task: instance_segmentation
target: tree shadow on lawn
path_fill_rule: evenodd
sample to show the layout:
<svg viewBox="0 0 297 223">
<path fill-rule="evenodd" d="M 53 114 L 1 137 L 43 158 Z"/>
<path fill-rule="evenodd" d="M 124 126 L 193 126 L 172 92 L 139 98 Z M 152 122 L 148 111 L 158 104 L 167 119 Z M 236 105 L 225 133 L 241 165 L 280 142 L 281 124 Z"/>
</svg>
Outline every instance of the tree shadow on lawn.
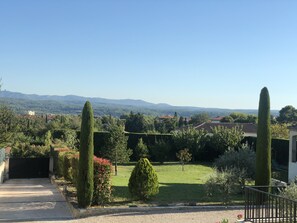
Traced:
<svg viewBox="0 0 297 223">
<path fill-rule="evenodd" d="M 144 203 L 148 204 L 152 204 L 156 205 L 163 206 L 180 203 L 187 203 L 188 205 L 192 203 L 221 204 L 224 199 L 225 195 L 216 195 L 211 197 L 207 196 L 204 184 L 189 184 L 167 183 L 162 183 L 162 182 L 158 184 L 160 186 L 159 190 L 159 194 Z M 131 197 L 127 186 L 113 186 L 113 197 L 116 200 L 111 204 L 123 204 L 135 201 L 137 201 Z M 232 204 L 233 203 L 243 202 L 243 195 L 235 195 L 231 197 Z"/>
</svg>

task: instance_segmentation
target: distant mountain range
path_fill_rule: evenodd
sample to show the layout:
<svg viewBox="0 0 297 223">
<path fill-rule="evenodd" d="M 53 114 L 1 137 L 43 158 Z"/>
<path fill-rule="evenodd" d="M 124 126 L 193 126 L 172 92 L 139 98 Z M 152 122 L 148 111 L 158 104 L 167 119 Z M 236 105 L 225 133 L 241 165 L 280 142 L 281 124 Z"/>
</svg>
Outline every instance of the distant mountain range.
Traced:
<svg viewBox="0 0 297 223">
<path fill-rule="evenodd" d="M 250 114 L 257 114 L 257 110 L 253 109 L 230 109 L 210 108 L 183 106 L 173 106 L 164 103 L 156 104 L 141 100 L 125 99 L 112 99 L 84 97 L 73 95 L 60 96 L 54 95 L 23 94 L 23 93 L 7 91 L 0 91 L 0 104 L 4 104 L 10 106 L 18 113 L 23 114 L 30 110 L 40 114 L 80 114 L 84 104 L 88 99 L 92 104 L 95 115 L 108 115 L 119 116 L 126 113 L 133 112 L 138 112 L 146 114 L 159 116 L 162 115 L 173 115 L 176 111 L 180 116 L 188 117 L 197 113 L 207 112 L 212 117 L 224 115 L 227 115 L 233 112 L 240 112 Z M 278 115 L 278 111 L 274 110 L 270 112 L 274 115 Z"/>
</svg>

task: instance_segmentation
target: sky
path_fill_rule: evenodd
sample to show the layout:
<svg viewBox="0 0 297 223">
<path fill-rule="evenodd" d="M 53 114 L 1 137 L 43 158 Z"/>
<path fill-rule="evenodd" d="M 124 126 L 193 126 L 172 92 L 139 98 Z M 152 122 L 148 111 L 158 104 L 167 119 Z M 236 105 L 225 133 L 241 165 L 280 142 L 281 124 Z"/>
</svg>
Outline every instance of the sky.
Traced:
<svg viewBox="0 0 297 223">
<path fill-rule="evenodd" d="M 265 85 L 269 90 L 272 109 L 280 109 L 287 105 L 297 106 L 297 0 L 138 0 L 25 0 L 0 0 L 0 77 L 2 77 L 2 90 L 45 95 L 74 95 L 115 99 L 140 99 L 154 103 L 167 103 L 172 105 L 223 108 L 258 109 L 259 93 Z"/>
</svg>

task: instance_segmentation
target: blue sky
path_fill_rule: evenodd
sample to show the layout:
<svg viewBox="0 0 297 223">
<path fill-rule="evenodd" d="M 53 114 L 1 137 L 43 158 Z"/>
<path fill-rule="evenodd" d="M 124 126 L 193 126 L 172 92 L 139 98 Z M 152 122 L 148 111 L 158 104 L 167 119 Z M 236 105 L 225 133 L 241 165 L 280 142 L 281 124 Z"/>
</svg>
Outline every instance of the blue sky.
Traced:
<svg viewBox="0 0 297 223">
<path fill-rule="evenodd" d="M 297 1 L 253 0 L 135 0 L 98 0 L 94 1 L 58 0 L 18 0 L 2 1 L 0 3 L 0 74 L 3 84 L 3 89 L 27 93 L 62 95 L 74 94 L 84 96 L 120 99 L 126 98 L 141 99 L 151 102 L 204 107 L 235 108 L 257 108 L 261 88 L 267 86 L 270 92 L 272 109 L 279 109 L 289 104 L 297 107 Z"/>
</svg>

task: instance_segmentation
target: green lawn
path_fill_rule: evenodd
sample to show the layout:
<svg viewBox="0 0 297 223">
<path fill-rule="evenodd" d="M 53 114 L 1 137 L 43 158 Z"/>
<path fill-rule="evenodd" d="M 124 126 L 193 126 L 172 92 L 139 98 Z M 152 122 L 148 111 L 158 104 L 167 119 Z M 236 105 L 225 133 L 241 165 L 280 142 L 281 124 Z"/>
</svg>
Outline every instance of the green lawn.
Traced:
<svg viewBox="0 0 297 223">
<path fill-rule="evenodd" d="M 213 173 L 213 169 L 209 165 L 197 164 L 190 164 L 185 166 L 185 171 L 182 171 L 180 165 L 176 163 L 168 163 L 164 165 L 153 164 L 158 176 L 160 188 L 160 193 L 156 196 L 146 203 L 153 204 L 164 205 L 176 203 L 221 203 L 223 197 L 208 197 L 206 196 L 204 184 L 208 178 Z M 113 205 L 122 204 L 135 204 L 139 203 L 131 198 L 128 189 L 128 183 L 131 172 L 134 167 L 133 165 L 118 166 L 118 176 L 112 176 L 113 194 Z M 242 196 L 236 196 L 231 199 L 235 202 L 242 202 Z"/>
</svg>

